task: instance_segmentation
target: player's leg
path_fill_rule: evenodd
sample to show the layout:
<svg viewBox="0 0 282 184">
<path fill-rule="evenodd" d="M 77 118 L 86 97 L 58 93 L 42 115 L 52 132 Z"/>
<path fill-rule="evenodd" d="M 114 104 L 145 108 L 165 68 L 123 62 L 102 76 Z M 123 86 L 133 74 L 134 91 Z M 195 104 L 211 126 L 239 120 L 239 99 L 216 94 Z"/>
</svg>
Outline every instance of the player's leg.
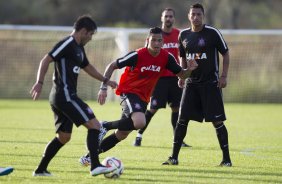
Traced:
<svg viewBox="0 0 282 184">
<path fill-rule="evenodd" d="M 140 129 L 144 127 L 146 123 L 144 112 L 146 111 L 147 103 L 141 100 L 137 95 L 133 94 L 124 94 L 121 98 L 121 104 L 124 116 L 120 120 L 108 122 L 103 122 L 103 127 L 107 129 L 108 130 L 114 129 L 118 129 L 122 131 L 128 131 Z"/>
<path fill-rule="evenodd" d="M 127 136 L 132 132 L 130 131 L 126 131 L 114 130 L 116 131 L 104 139 L 102 141 L 100 147 L 100 153 L 103 153 L 111 149 L 117 145 L 115 144 L 117 144 L 121 141 L 127 138 Z"/>
<path fill-rule="evenodd" d="M 179 114 L 179 108 L 182 94 L 182 90 L 178 85 L 178 78 L 176 77 L 170 77 L 168 82 L 167 80 L 167 84 L 169 84 L 167 99 L 167 102 L 171 109 L 171 123 L 173 130 L 173 134 L 175 131 L 175 130 Z M 191 147 L 191 146 L 187 144 L 183 141 L 182 146 L 183 147 Z"/>
<path fill-rule="evenodd" d="M 145 114 L 146 124 L 143 128 L 138 131 L 133 145 L 136 146 L 141 146 L 142 138 L 143 133 L 144 133 L 148 126 L 152 118 L 155 114 L 157 111 L 157 109 L 149 109 L 151 110 L 146 110 Z"/>
<path fill-rule="evenodd" d="M 99 142 L 98 138 L 100 133 L 100 124 L 96 118 L 93 118 L 84 124 L 84 126 L 88 129 L 87 138 L 87 147 L 89 151 L 89 154 L 91 162 L 90 173 L 92 176 L 96 176 L 96 175 L 108 173 L 114 170 L 116 168 L 111 167 L 107 167 L 102 165 L 99 160 L 99 155 L 98 151 L 99 146 Z"/>
<path fill-rule="evenodd" d="M 102 141 L 100 146 L 101 152 L 104 152 L 110 149 L 116 145 L 116 144 L 122 140 L 124 140 L 132 130 L 132 129 L 125 128 L 123 129 L 118 128 L 118 130 L 114 133 L 106 138 Z M 133 124 L 133 128 L 140 128 L 144 127 L 145 123 L 145 116 L 143 112 L 133 112 L 130 116 L 130 117 L 132 120 Z M 122 116 L 125 117 L 127 119 L 126 115 Z M 123 126 L 118 126 L 121 127 Z M 124 108 L 123 110 L 125 110 Z"/>
<path fill-rule="evenodd" d="M 220 165 L 220 166 L 224 166 L 231 167 L 232 165 L 232 163 L 230 157 L 229 151 L 228 136 L 228 132 L 226 127 L 223 122 L 213 122 L 213 125 L 216 131 L 217 136 L 222 152 L 223 157 L 221 162 Z"/>
<path fill-rule="evenodd" d="M 135 146 L 141 146 L 142 138 L 143 134 L 147 128 L 152 118 L 156 113 L 159 110 L 157 109 L 165 108 L 167 103 L 168 95 L 169 81 L 167 81 L 167 78 L 163 77 L 161 77 L 157 83 L 151 97 L 150 104 L 150 109 L 145 111 L 146 123 L 146 124 L 144 128 L 140 129 L 137 133 L 135 140 L 133 144 Z"/>
<path fill-rule="evenodd" d="M 169 157 L 167 161 L 163 162 L 163 165 L 177 165 L 178 163 L 178 157 L 181 147 L 182 144 L 187 132 L 188 124 L 189 120 L 203 121 L 203 118 L 201 106 L 201 101 L 198 94 L 197 93 L 197 88 L 196 90 L 194 86 L 186 86 L 188 87 L 184 88 L 183 94 L 180 106 L 180 111 L 179 116 L 175 130 L 174 135 L 174 139 L 172 153 L 170 157 Z"/>
<path fill-rule="evenodd" d="M 216 131 L 217 136 L 222 153 L 223 156 L 222 161 L 220 164 L 222 166 L 232 166 L 232 165 L 229 153 L 228 136 L 228 132 L 226 126 L 223 124 L 226 119 L 223 102 L 221 89 L 216 86 L 216 84 L 209 84 L 211 85 L 206 85 L 206 90 L 204 90 L 209 92 L 206 95 L 205 100 L 206 100 L 205 104 L 204 109 L 206 116 L 206 118 L 205 118 L 207 122 L 213 122 L 213 125 Z"/>
<path fill-rule="evenodd" d="M 33 176 L 52 176 L 52 175 L 47 169 L 48 165 L 52 159 L 63 146 L 70 140 L 72 129 L 73 124 L 69 120 L 62 112 L 53 106 L 51 104 L 51 107 L 54 113 L 57 136 L 47 144 L 44 152 L 40 162 L 38 166 L 34 172 L 33 171 Z"/>
</svg>

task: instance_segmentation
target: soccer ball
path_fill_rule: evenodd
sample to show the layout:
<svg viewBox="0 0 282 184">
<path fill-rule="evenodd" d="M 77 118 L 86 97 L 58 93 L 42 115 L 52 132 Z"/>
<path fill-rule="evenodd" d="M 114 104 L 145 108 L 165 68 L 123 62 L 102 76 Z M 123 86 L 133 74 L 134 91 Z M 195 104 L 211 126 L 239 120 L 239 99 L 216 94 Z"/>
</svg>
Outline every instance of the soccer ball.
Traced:
<svg viewBox="0 0 282 184">
<path fill-rule="evenodd" d="M 114 167 L 117 169 L 109 173 L 103 175 L 107 178 L 119 178 L 122 173 L 123 173 L 124 169 L 124 168 L 123 164 L 121 160 L 115 157 L 106 157 L 102 162 L 103 165 L 107 167 Z"/>
</svg>

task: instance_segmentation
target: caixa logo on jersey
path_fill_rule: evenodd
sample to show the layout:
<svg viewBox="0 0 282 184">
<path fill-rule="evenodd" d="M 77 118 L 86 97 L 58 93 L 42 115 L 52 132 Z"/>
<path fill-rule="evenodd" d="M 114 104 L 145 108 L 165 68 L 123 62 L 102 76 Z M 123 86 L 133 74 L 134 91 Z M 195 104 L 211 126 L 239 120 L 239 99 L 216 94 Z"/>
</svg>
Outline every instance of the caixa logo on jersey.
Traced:
<svg viewBox="0 0 282 184">
<path fill-rule="evenodd" d="M 160 68 L 161 70 L 160 66 L 152 65 L 148 65 L 150 66 L 145 66 L 141 67 L 141 72 L 148 71 L 148 70 L 151 71 L 156 72 L 160 72 Z"/>
<path fill-rule="evenodd" d="M 207 59 L 207 57 L 206 53 L 187 53 L 186 56 L 187 60 L 194 59 L 200 60 L 205 59 Z"/>
<path fill-rule="evenodd" d="M 73 72 L 79 74 L 80 70 L 80 67 L 76 66 L 73 68 Z"/>
</svg>

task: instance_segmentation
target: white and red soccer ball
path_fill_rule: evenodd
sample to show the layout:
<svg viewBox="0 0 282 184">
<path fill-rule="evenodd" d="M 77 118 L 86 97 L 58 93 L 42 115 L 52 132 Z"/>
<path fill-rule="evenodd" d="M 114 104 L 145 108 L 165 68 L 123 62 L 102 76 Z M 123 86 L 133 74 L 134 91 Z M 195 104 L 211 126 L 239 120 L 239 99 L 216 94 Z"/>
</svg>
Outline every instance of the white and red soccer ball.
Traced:
<svg viewBox="0 0 282 184">
<path fill-rule="evenodd" d="M 103 165 L 107 167 L 113 167 L 117 168 L 113 171 L 109 173 L 103 175 L 107 178 L 119 178 L 122 173 L 123 173 L 124 169 L 124 168 L 123 164 L 121 160 L 115 157 L 106 157 L 102 162 Z"/>
</svg>

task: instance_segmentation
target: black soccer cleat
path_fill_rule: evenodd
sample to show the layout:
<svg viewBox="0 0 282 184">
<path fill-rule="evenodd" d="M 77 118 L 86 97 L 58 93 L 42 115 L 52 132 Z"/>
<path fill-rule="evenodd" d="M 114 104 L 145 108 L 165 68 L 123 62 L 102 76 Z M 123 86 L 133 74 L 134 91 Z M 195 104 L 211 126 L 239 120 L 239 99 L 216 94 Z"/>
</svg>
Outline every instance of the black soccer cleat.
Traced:
<svg viewBox="0 0 282 184">
<path fill-rule="evenodd" d="M 183 147 L 192 147 L 192 146 L 187 144 L 183 141 L 182 145 L 180 146 Z"/>
<path fill-rule="evenodd" d="M 220 164 L 219 166 L 224 167 L 232 167 L 232 163 L 229 159 L 229 161 L 223 160 Z"/>
<path fill-rule="evenodd" d="M 41 171 L 39 170 L 35 170 L 32 175 L 35 176 L 47 176 L 48 177 L 53 176 L 49 171 L 45 170 Z"/>
<path fill-rule="evenodd" d="M 163 162 L 162 165 L 178 165 L 178 160 L 173 158 L 170 156 L 167 161 Z"/>
<path fill-rule="evenodd" d="M 137 146 L 141 146 L 142 138 L 143 137 L 136 137 L 135 141 L 133 145 L 139 147 Z"/>
</svg>

